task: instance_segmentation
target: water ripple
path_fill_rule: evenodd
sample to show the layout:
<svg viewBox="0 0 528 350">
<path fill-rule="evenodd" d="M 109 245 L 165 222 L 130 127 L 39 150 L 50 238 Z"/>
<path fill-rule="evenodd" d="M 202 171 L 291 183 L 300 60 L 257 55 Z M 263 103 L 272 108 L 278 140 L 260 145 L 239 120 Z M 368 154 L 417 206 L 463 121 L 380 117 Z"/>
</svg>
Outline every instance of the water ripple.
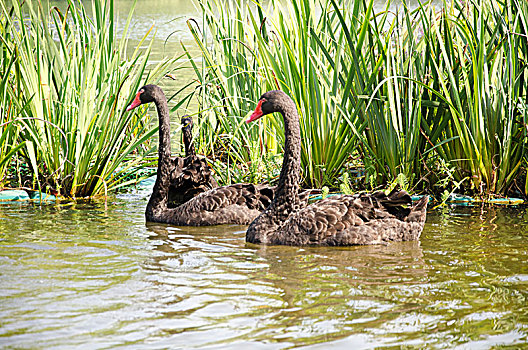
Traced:
<svg viewBox="0 0 528 350">
<path fill-rule="evenodd" d="M 369 348 L 378 346 L 456 348 L 484 348 L 509 344 L 522 344 L 527 341 L 528 319 L 526 249 L 524 245 L 528 224 L 525 212 L 493 210 L 483 216 L 472 209 L 462 208 L 460 215 L 430 213 L 421 241 L 378 246 L 339 248 L 312 248 L 255 246 L 244 242 L 245 227 L 227 226 L 204 228 L 179 228 L 166 225 L 143 223 L 144 202 L 116 200 L 105 210 L 102 203 L 37 206 L 12 204 L 0 206 L 0 251 L 1 273 L 0 344 L 4 347 L 72 348 L 90 344 L 92 348 L 138 347 L 143 348 L 231 348 L 237 346 L 260 348 L 308 347 Z"/>
</svg>

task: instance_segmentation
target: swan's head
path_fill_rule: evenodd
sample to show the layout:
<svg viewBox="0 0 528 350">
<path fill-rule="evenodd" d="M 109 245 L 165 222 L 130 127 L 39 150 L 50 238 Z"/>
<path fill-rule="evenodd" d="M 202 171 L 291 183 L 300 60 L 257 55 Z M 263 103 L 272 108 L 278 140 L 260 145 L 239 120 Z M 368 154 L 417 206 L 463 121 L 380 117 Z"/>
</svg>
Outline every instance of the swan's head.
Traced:
<svg viewBox="0 0 528 350">
<path fill-rule="evenodd" d="M 260 118 L 265 115 L 275 112 L 283 112 L 285 107 L 292 104 L 294 105 L 292 100 L 287 94 L 280 90 L 273 90 L 265 93 L 261 96 L 258 102 L 257 106 L 255 110 L 249 117 L 245 122 L 248 123 L 254 121 Z"/>
<path fill-rule="evenodd" d="M 187 130 L 187 129 L 191 130 L 193 125 L 193 121 L 191 116 L 186 115 L 182 117 L 181 121 L 182 125 L 182 128 Z"/>
<path fill-rule="evenodd" d="M 129 111 L 139 106 L 139 105 L 149 103 L 155 101 L 157 94 L 163 94 L 161 88 L 156 85 L 145 85 L 139 90 L 131 104 L 126 108 L 126 111 Z"/>
</svg>

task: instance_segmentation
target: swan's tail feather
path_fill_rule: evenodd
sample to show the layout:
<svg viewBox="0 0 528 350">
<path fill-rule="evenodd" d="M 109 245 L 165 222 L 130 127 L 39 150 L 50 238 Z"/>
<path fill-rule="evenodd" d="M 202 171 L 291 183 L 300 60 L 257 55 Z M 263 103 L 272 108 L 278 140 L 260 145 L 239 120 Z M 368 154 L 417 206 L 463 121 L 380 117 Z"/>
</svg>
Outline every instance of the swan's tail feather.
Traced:
<svg viewBox="0 0 528 350">
<path fill-rule="evenodd" d="M 412 200 L 410 196 L 406 191 L 402 190 L 398 190 L 395 188 L 387 195 L 382 191 L 377 192 L 373 194 L 377 201 L 384 207 L 386 211 L 395 216 L 401 220 L 408 216 L 411 211 L 409 207 L 412 203 Z"/>
<path fill-rule="evenodd" d="M 395 187 L 387 197 L 390 199 L 390 203 L 392 203 L 395 205 L 409 205 L 412 203 L 412 199 L 410 195 L 404 190 L 396 190 L 396 188 Z"/>
<path fill-rule="evenodd" d="M 429 201 L 429 196 L 423 196 L 420 200 L 419 199 L 413 207 L 413 211 L 418 210 L 416 211 L 420 211 L 425 210 Z"/>
<path fill-rule="evenodd" d="M 426 217 L 427 205 L 429 201 L 429 196 L 424 196 L 414 204 L 410 213 L 406 220 L 406 221 L 411 222 L 418 222 L 422 223 L 425 222 Z"/>
</svg>

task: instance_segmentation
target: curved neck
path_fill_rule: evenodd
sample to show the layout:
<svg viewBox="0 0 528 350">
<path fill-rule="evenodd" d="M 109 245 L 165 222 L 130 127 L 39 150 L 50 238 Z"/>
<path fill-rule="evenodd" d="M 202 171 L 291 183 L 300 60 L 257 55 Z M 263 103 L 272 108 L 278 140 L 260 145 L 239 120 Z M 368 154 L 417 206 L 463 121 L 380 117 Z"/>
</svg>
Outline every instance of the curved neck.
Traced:
<svg viewBox="0 0 528 350">
<path fill-rule="evenodd" d="M 286 220 L 291 213 L 299 207 L 300 200 L 299 197 L 299 190 L 301 159 L 301 140 L 299 118 L 295 104 L 292 102 L 284 105 L 281 111 L 284 120 L 285 140 L 284 158 L 276 193 L 269 210 L 273 210 L 282 220 Z"/>
<path fill-rule="evenodd" d="M 186 156 L 196 155 L 193 141 L 192 136 L 192 130 L 190 126 L 187 126 L 183 128 L 182 132 L 183 136 L 183 140 L 185 148 L 185 156 L 188 157 Z"/>
<path fill-rule="evenodd" d="M 153 191 L 148 203 L 146 210 L 146 214 L 147 218 L 151 218 L 157 216 L 156 212 L 166 210 L 168 207 L 168 194 L 170 182 L 170 159 L 171 153 L 170 130 L 170 119 L 166 96 L 160 91 L 154 101 L 157 109 L 159 121 L 159 128 L 158 165 L 157 176 Z"/>
<path fill-rule="evenodd" d="M 170 119 L 168 107 L 166 98 L 164 94 L 159 94 L 154 101 L 157 109 L 159 121 L 159 160 L 165 159 L 169 159 L 171 155 L 170 125 Z"/>
<path fill-rule="evenodd" d="M 246 233 L 246 241 L 254 243 L 269 243 L 272 235 L 278 231 L 291 214 L 302 208 L 299 196 L 299 190 L 301 159 L 301 139 L 299 117 L 295 103 L 289 98 L 282 100 L 278 111 L 282 114 L 284 122 L 285 140 L 284 157 L 278 185 L 275 192 L 273 201 L 265 211 L 251 223 Z"/>
</svg>

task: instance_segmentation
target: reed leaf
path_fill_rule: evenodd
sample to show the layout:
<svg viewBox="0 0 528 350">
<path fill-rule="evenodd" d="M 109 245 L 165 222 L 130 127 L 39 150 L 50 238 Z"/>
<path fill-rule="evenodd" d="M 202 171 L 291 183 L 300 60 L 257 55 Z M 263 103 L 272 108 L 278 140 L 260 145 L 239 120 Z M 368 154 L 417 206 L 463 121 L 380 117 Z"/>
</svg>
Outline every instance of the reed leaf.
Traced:
<svg viewBox="0 0 528 350">
<path fill-rule="evenodd" d="M 2 34 L 2 41 L 10 55 L 16 59 L 17 69 L 10 72 L 9 79 L 16 88 L 16 99 L 28 105 L 28 118 L 21 121 L 20 139 L 30 143 L 35 152 L 36 162 L 30 162 L 31 154 L 22 150 L 22 155 L 28 159 L 38 180 L 48 187 L 68 197 L 82 197 L 100 194 L 119 187 L 129 175 L 141 167 L 151 148 L 143 145 L 155 132 L 144 115 L 123 112 L 127 103 L 144 82 L 153 38 L 149 30 L 131 55 L 127 54 L 128 32 L 133 9 L 129 15 L 121 39 L 118 39 L 113 17 L 114 1 L 92 1 L 91 16 L 83 5 L 73 0 L 69 0 L 64 12 L 57 7 L 46 8 L 41 2 L 13 1 L 13 8 L 8 10 L 2 3 L 2 15 L 6 22 L 6 30 Z M 147 78 L 150 82 L 156 82 L 175 67 L 175 59 L 163 61 L 153 67 L 149 67 Z M 147 49 L 139 49 L 146 41 Z"/>
<path fill-rule="evenodd" d="M 432 25 L 434 35 L 430 35 L 428 44 L 431 51 L 440 55 L 441 59 L 432 66 L 443 96 L 450 101 L 447 128 L 441 131 L 444 138 L 457 135 L 457 140 L 451 144 L 443 146 L 442 156 L 448 161 L 456 164 L 458 181 L 470 174 L 472 190 L 483 195 L 506 192 L 518 175 L 526 147 L 525 113 L 520 106 L 522 101 L 526 101 L 527 45 L 526 29 L 527 13 L 521 9 L 526 7 L 526 3 L 513 1 L 503 6 L 496 2 L 477 1 L 464 7 L 457 3 L 450 9 L 446 3 L 444 13 Z"/>
<path fill-rule="evenodd" d="M 222 155 L 241 165 L 256 161 L 252 150 L 256 147 L 252 140 L 256 140 L 261 153 L 261 160 L 280 152 L 284 139 L 281 117 L 265 119 L 252 126 L 243 125 L 243 118 L 253 109 L 260 95 L 267 90 L 282 89 L 292 97 L 298 106 L 301 120 L 301 134 L 304 141 L 301 153 L 302 167 L 306 185 L 320 187 L 325 184 L 332 184 L 341 173 L 344 164 L 357 146 L 357 133 L 351 129 L 362 127 L 353 123 L 358 119 L 349 108 L 343 108 L 343 96 L 347 97 L 339 83 L 342 73 L 332 75 L 332 65 L 320 58 L 333 55 L 333 48 L 340 45 L 333 43 L 338 19 L 325 2 L 314 0 L 283 3 L 273 0 L 267 7 L 260 4 L 237 4 L 227 1 L 199 1 L 204 16 L 205 28 L 199 28 L 195 22 L 190 23 L 190 28 L 203 54 L 203 67 L 195 66 L 196 75 L 200 81 L 201 125 L 202 132 L 216 139 L 202 150 L 211 155 L 221 149 L 227 149 Z M 342 56 L 334 58 L 333 65 L 340 65 L 342 60 L 350 60 L 342 50 L 337 50 Z M 208 41 L 204 33 L 209 33 L 216 40 Z M 261 180 L 257 175 L 249 180 Z"/>
<path fill-rule="evenodd" d="M 527 96 L 526 2 L 516 0 L 506 3 L 478 1 L 445 3 L 441 6 L 423 3 L 411 7 L 404 1 L 394 13 L 389 2 L 379 13 L 374 11 L 374 1 L 305 0 L 300 2 L 236 3 L 219 0 L 197 2 L 204 13 L 202 26 L 190 21 L 189 25 L 203 56 L 202 65 L 193 64 L 200 85 L 199 94 L 204 152 L 220 158 L 247 170 L 251 179 L 259 179 L 253 176 L 255 157 L 253 140 L 257 140 L 262 154 L 278 154 L 283 140 L 281 120 L 270 118 L 251 128 L 242 123 L 244 116 L 251 111 L 261 92 L 277 88 L 286 91 L 296 102 L 301 115 L 302 165 L 306 186 L 334 185 L 350 158 L 358 155 L 366 171 L 366 183 L 374 187 L 392 182 L 397 179 L 411 187 L 429 188 L 437 182 L 446 185 L 442 178 L 453 177 L 453 186 L 464 187 L 480 194 L 505 193 L 515 181 L 521 169 L 526 147 L 525 108 Z"/>
</svg>

